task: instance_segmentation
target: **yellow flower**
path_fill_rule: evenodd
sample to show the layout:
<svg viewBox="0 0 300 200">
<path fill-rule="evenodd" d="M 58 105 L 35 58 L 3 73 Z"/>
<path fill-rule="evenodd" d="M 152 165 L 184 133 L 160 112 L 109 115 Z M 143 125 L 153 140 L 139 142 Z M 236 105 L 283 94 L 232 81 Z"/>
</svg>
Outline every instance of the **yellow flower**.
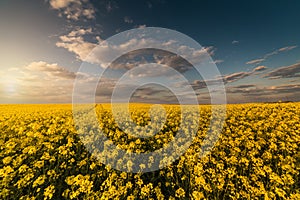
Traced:
<svg viewBox="0 0 300 200">
<path fill-rule="evenodd" d="M 21 173 L 28 172 L 26 171 L 30 168 L 25 164 L 24 164 L 19 168 L 19 172 Z"/>
<path fill-rule="evenodd" d="M 123 172 L 120 174 L 123 179 L 127 179 L 127 173 L 125 172 Z"/>
<path fill-rule="evenodd" d="M 4 177 L 13 172 L 15 170 L 9 166 L 5 166 L 4 168 L 0 169 L 0 176 L 4 176 Z"/>
<path fill-rule="evenodd" d="M 148 183 L 150 184 L 145 185 L 141 188 L 141 192 L 142 196 L 146 197 L 147 196 L 148 196 L 153 188 L 153 187 L 152 183 Z"/>
<path fill-rule="evenodd" d="M 133 195 L 131 195 L 127 197 L 127 200 L 135 200 L 135 196 Z"/>
<path fill-rule="evenodd" d="M 45 182 L 46 176 L 44 175 L 39 176 L 33 183 L 33 186 L 31 187 L 37 187 L 35 186 L 41 185 Z"/>
<path fill-rule="evenodd" d="M 193 191 L 192 195 L 195 200 L 199 200 L 204 198 L 204 196 L 202 192 L 198 191 Z"/>
<path fill-rule="evenodd" d="M 2 161 L 4 165 L 8 165 L 12 160 L 12 157 L 10 156 L 8 156 L 4 158 L 3 159 Z"/>
<path fill-rule="evenodd" d="M 185 193 L 184 189 L 180 188 L 176 190 L 175 195 L 176 197 L 180 198 L 181 197 L 185 197 Z"/>
<path fill-rule="evenodd" d="M 45 199 L 52 199 L 53 195 L 55 192 L 55 187 L 52 185 L 48 186 L 46 189 L 45 187 L 44 194 Z"/>
<path fill-rule="evenodd" d="M 41 168 L 44 166 L 44 161 L 43 160 L 41 161 L 37 161 L 35 164 L 34 162 L 34 167 Z"/>
<path fill-rule="evenodd" d="M 91 171 L 92 170 L 96 167 L 96 163 L 93 162 L 90 166 Z"/>
</svg>

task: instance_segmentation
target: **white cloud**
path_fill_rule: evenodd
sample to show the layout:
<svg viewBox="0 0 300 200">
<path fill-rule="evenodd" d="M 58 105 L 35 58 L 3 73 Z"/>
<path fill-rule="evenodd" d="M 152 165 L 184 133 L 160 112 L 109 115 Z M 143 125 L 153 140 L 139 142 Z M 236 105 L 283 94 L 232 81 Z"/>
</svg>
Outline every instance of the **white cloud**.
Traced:
<svg viewBox="0 0 300 200">
<path fill-rule="evenodd" d="M 126 16 L 124 18 L 124 22 L 129 24 L 133 23 L 133 21 L 130 17 Z"/>
<path fill-rule="evenodd" d="M 257 72 L 266 70 L 268 68 L 265 66 L 259 66 L 255 68 L 254 68 L 252 72 Z"/>
<path fill-rule="evenodd" d="M 266 60 L 264 59 L 254 59 L 256 60 L 251 60 L 245 63 L 248 64 L 258 64 Z"/>
<path fill-rule="evenodd" d="M 107 12 L 111 12 L 116 9 L 118 8 L 118 6 L 116 2 L 114 1 L 108 1 L 108 2 L 105 7 Z"/>
<path fill-rule="evenodd" d="M 87 55 L 91 52 L 93 48 L 95 48 L 97 44 L 85 41 L 84 36 L 84 35 L 93 33 L 91 28 L 88 29 L 79 29 L 71 31 L 69 34 L 60 36 L 59 39 L 61 40 L 56 43 L 57 48 L 58 47 L 61 47 L 67 49 L 68 51 L 76 54 L 78 59 L 83 60 L 85 59 Z M 100 40 L 99 36 L 98 38 L 97 36 L 98 40 Z"/>
<path fill-rule="evenodd" d="M 223 60 L 213 60 L 212 63 L 217 64 L 223 63 L 225 61 Z"/>
<path fill-rule="evenodd" d="M 64 7 L 70 6 L 68 5 L 75 1 L 76 0 L 50 0 L 50 4 L 52 8 L 57 9 L 66 8 Z"/>
<path fill-rule="evenodd" d="M 288 46 L 286 47 L 284 47 L 277 50 L 280 52 L 293 50 L 292 49 L 297 48 L 297 46 Z"/>
<path fill-rule="evenodd" d="M 66 16 L 67 19 L 71 19 L 76 21 L 80 19 L 80 18 L 84 18 L 91 19 L 95 18 L 95 10 L 92 4 L 88 2 L 90 1 L 88 0 L 50 0 L 49 2 L 51 8 L 59 11 L 59 16 L 63 16 L 62 15 Z"/>
<path fill-rule="evenodd" d="M 136 25 L 135 28 L 140 28 L 141 29 L 146 28 L 146 25 L 144 24 L 142 25 Z"/>
<path fill-rule="evenodd" d="M 33 62 L 23 68 L 26 70 L 32 72 L 42 72 L 51 77 L 53 77 L 63 79 L 73 79 L 76 77 L 76 73 L 68 70 L 63 67 L 59 66 L 55 63 L 53 64 L 49 64 L 45 62 L 41 61 L 37 62 Z"/>
</svg>

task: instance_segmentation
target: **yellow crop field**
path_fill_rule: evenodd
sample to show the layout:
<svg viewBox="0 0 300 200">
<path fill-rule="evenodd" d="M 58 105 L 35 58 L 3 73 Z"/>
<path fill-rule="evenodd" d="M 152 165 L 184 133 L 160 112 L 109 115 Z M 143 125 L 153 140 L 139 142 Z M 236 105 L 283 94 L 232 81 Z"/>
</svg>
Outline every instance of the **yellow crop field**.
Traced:
<svg viewBox="0 0 300 200">
<path fill-rule="evenodd" d="M 200 105 L 200 114 L 198 130 L 192 143 L 183 155 L 172 164 L 155 171 L 144 173 L 133 173 L 117 170 L 100 162 L 87 148 L 79 136 L 74 121 L 72 105 L 0 105 L 0 199 L 172 199 L 300 199 L 300 103 L 276 103 L 272 104 L 250 104 L 228 105 L 226 119 L 218 140 L 210 152 L 205 157 L 200 157 L 202 142 L 209 126 L 211 114 L 210 106 Z M 174 139 L 181 121 L 180 107 L 175 105 L 164 105 L 166 112 L 166 121 L 159 132 L 152 137 L 146 138 L 138 138 L 130 135 L 119 129 L 112 116 L 110 105 L 96 105 L 96 114 L 99 120 L 98 126 L 115 145 L 129 152 L 143 153 L 157 150 Z M 149 104 L 134 104 L 130 106 L 131 119 L 142 127 L 150 124 Z M 118 155 L 111 155 L 112 160 Z"/>
</svg>

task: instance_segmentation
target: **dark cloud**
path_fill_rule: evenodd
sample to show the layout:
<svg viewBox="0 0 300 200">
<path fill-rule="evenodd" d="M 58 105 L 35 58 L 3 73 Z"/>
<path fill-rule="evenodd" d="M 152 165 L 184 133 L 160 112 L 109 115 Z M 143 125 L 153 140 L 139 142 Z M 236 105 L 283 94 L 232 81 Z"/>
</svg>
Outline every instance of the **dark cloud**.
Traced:
<svg viewBox="0 0 300 200">
<path fill-rule="evenodd" d="M 250 75 L 250 73 L 248 72 L 238 72 L 236 73 L 220 77 L 215 79 L 209 80 L 203 81 L 205 80 L 195 80 L 191 85 L 195 91 L 196 90 L 207 88 L 207 85 L 215 85 L 226 84 L 232 82 L 234 82 L 244 78 Z"/>
<path fill-rule="evenodd" d="M 256 85 L 252 84 L 246 84 L 242 85 L 234 86 L 233 88 L 241 89 L 246 88 L 256 87 Z"/>
<path fill-rule="evenodd" d="M 154 84 L 147 84 L 136 89 L 130 98 L 130 101 L 133 102 L 155 103 L 159 104 L 162 103 L 178 103 L 178 101 L 175 95 L 168 89 L 162 86 Z M 97 87 L 96 94 L 96 98 L 97 102 L 106 102 L 111 100 L 115 86 L 116 82 L 110 81 L 102 83 Z M 128 86 L 128 85 L 123 85 L 120 87 L 124 87 L 124 93 L 125 91 L 124 96 L 127 96 L 127 86 L 130 88 L 132 85 Z M 116 99 L 121 102 L 126 101 L 126 99 Z M 122 96 L 123 96 L 123 94 L 117 94 Z"/>
<path fill-rule="evenodd" d="M 171 91 L 164 87 L 156 85 L 150 84 L 146 86 L 144 86 L 142 87 L 137 89 L 132 96 L 131 99 L 132 102 L 137 102 L 156 103 L 178 103 L 178 101 L 176 97 Z"/>
<path fill-rule="evenodd" d="M 253 73 L 247 72 L 236 72 L 238 73 L 234 73 L 229 75 L 223 76 L 223 81 L 224 79 L 225 84 L 228 83 L 237 81 L 246 77 L 250 76 Z"/>
<path fill-rule="evenodd" d="M 196 80 L 191 84 L 192 86 L 195 90 L 200 89 L 206 88 L 208 84 L 209 85 L 226 84 L 238 81 L 239 80 L 243 79 L 249 76 L 254 75 L 258 72 L 266 70 L 268 68 L 265 66 L 258 66 L 251 71 L 249 72 L 238 72 L 227 75 L 222 76 L 212 80 L 205 80 L 207 81 L 201 80 Z"/>
<path fill-rule="evenodd" d="M 267 67 L 263 66 L 259 66 L 255 68 L 252 71 L 248 72 L 239 72 L 223 76 L 223 80 L 225 84 L 237 81 L 247 77 L 251 75 L 255 74 L 255 72 L 263 71 L 267 69 Z"/>
<path fill-rule="evenodd" d="M 300 62 L 289 66 L 284 66 L 270 72 L 264 75 L 265 78 L 273 79 L 286 78 L 293 78 L 300 77 Z"/>
<path fill-rule="evenodd" d="M 129 70 L 142 64 L 151 63 L 156 63 L 169 66 L 181 73 L 183 73 L 191 69 L 193 69 L 193 65 L 183 58 L 170 52 L 162 50 L 154 49 L 149 49 L 151 48 L 147 49 L 143 49 L 130 52 L 124 55 L 123 55 L 114 61 L 109 67 L 109 68 L 114 69 L 122 69 Z"/>
</svg>

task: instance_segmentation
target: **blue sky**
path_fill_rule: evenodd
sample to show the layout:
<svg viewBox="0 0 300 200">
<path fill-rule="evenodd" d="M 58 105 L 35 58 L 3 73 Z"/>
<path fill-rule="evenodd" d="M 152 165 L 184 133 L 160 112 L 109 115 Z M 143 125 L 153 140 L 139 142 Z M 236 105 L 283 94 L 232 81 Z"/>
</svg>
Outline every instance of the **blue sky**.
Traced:
<svg viewBox="0 0 300 200">
<path fill-rule="evenodd" d="M 73 84 L 78 70 L 88 53 L 102 41 L 120 32 L 134 28 L 153 27 L 162 27 L 178 31 L 194 39 L 206 49 L 216 64 L 223 78 L 227 93 L 227 102 L 234 103 L 276 101 L 300 101 L 300 12 L 300 2 L 296 0 L 282 1 L 190 1 L 150 0 L 146 1 L 78 0 L 51 0 L 47 1 L 33 0 L 20 1 L 16 0 L 1 0 L 0 5 L 0 56 L 1 60 L 0 69 L 0 103 L 69 103 L 72 99 Z M 147 86 L 139 90 L 136 94 L 136 101 L 151 101 L 156 93 L 158 101 L 170 95 L 170 99 L 174 100 L 174 95 L 165 89 Z M 105 89 L 99 89 L 99 100 L 108 101 L 115 82 L 109 74 L 111 73 L 118 77 L 122 71 L 112 69 L 104 80 Z M 187 73 L 190 83 L 203 98 L 199 97 L 199 102 L 207 103 L 209 95 L 204 87 L 196 85 L 202 82 L 195 79 Z M 95 82 L 96 78 L 90 70 L 88 78 L 91 82 Z"/>
</svg>

